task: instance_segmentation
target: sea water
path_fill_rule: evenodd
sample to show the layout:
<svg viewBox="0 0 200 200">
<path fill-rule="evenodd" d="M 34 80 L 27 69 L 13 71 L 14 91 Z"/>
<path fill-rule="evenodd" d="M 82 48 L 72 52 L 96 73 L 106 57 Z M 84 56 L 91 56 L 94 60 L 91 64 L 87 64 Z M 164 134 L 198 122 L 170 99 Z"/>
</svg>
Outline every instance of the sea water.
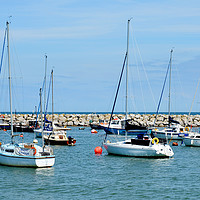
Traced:
<svg viewBox="0 0 200 200">
<path fill-rule="evenodd" d="M 91 129 L 88 127 L 80 131 L 78 127 L 72 127 L 72 130 L 66 132 L 67 134 L 77 139 L 76 146 L 53 146 L 54 152 L 56 156 L 56 161 L 54 167 L 41 169 L 23 168 L 0 166 L 0 199 L 37 199 L 80 199 L 134 199 L 199 199 L 200 195 L 200 148 L 196 147 L 186 147 L 179 142 L 179 146 L 172 147 L 175 154 L 173 158 L 167 159 L 153 159 L 113 156 L 107 154 L 104 148 L 102 155 L 95 155 L 94 150 L 96 146 L 101 146 L 104 134 L 102 129 L 96 134 L 91 134 Z M 24 140 L 30 142 L 34 139 L 34 133 L 24 133 Z M 10 138 L 2 131 L 0 134 L 0 142 L 4 141 L 9 142 Z M 38 138 L 39 144 L 41 144 L 41 139 Z"/>
</svg>

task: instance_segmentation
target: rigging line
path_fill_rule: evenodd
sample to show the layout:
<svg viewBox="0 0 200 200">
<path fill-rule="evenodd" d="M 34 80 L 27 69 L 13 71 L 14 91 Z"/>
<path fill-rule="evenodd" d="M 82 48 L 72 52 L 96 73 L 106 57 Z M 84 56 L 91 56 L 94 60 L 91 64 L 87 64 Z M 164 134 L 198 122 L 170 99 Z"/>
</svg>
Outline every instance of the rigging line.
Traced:
<svg viewBox="0 0 200 200">
<path fill-rule="evenodd" d="M 144 72 L 145 76 L 147 80 L 148 85 L 150 89 L 151 95 L 152 95 L 155 107 L 156 107 L 156 103 L 155 98 L 153 94 L 152 88 L 150 84 L 150 82 L 147 75 L 144 65 L 144 64 L 140 51 L 136 40 L 134 36 L 134 42 L 135 40 L 136 47 L 138 51 L 138 52 L 141 62 Z"/>
<path fill-rule="evenodd" d="M 20 75 L 20 79 L 18 80 L 21 80 L 19 85 L 20 85 L 21 87 L 22 95 L 21 93 L 22 97 L 22 105 L 21 109 L 20 108 L 21 105 L 20 105 L 19 101 L 16 101 L 16 104 L 17 106 L 18 104 L 20 111 L 22 108 L 23 111 L 24 107 L 24 89 L 23 74 L 21 68 L 21 66 L 19 58 L 16 47 L 15 43 L 12 36 L 12 32 L 10 35 L 11 35 L 12 44 L 12 48 L 13 54 L 11 55 L 15 55 L 16 59 L 13 59 L 13 61 L 15 60 L 17 61 L 15 65 L 13 62 L 13 66 L 19 65 L 17 66 L 19 66 L 17 70 L 18 73 L 19 70 Z M 13 91 L 18 93 L 16 94 L 20 93 L 19 92 L 15 90 Z M 14 83 L 14 85 L 18 85 L 17 83 L 18 82 Z M 13 69 L 16 70 L 16 68 Z M 18 100 L 18 98 L 15 99 Z M 17 74 L 17 73 L 13 73 L 16 74 Z"/>
<path fill-rule="evenodd" d="M 6 27 L 5 32 L 4 39 L 2 53 L 1 59 L 0 70 L 0 74 L 1 72 L 3 60 L 4 51 L 5 47 L 6 35 L 7 29 Z"/>
<path fill-rule="evenodd" d="M 1 112 L 6 112 L 7 105 L 8 101 L 7 97 L 8 98 L 7 94 L 8 96 L 7 89 L 8 91 L 7 84 L 7 67 L 3 67 L 1 73 L 2 79 L 1 77 L 0 88 L 1 101 L 0 103 L 1 107 L 0 108 Z M 2 65 L 6 66 L 8 65 L 7 62 L 8 58 L 7 60 L 7 52 L 4 56 L 5 58 L 2 64 Z"/>
<path fill-rule="evenodd" d="M 37 125 L 38 114 L 39 115 L 38 113 L 40 112 L 40 109 L 41 101 L 39 101 L 38 111 L 36 117 L 35 128 Z M 41 92 L 43 92 L 45 82 L 45 78 L 43 81 L 43 85 L 41 89 Z"/>
<path fill-rule="evenodd" d="M 178 80 L 181 90 L 182 97 L 183 96 L 187 95 L 186 94 L 183 89 L 183 85 L 181 83 L 182 81 L 181 80 L 180 71 L 178 69 L 176 63 L 175 66 L 174 64 L 175 70 L 177 74 Z"/>
<path fill-rule="evenodd" d="M 144 109 L 146 115 L 146 107 L 145 104 L 146 106 L 144 99 L 144 95 L 141 81 L 141 77 L 139 69 L 138 59 L 137 58 L 135 54 L 135 59 L 137 68 L 137 72 L 138 74 L 140 87 L 142 98 Z"/>
<path fill-rule="evenodd" d="M 135 59 L 137 69 L 137 73 L 139 78 L 140 91 L 141 91 L 142 100 L 145 113 L 146 115 L 146 105 L 144 99 L 144 94 L 141 80 L 141 76 L 140 71 L 138 58 L 137 58 L 136 54 L 133 54 Z M 135 37 L 130 38 L 132 39 L 134 46 L 136 46 L 136 48 L 138 52 L 138 54 L 140 53 L 139 50 Z M 142 62 L 141 55 L 140 57 L 140 61 Z M 133 29 L 132 32 L 134 32 Z"/>
<path fill-rule="evenodd" d="M 165 86 L 168 74 L 170 66 L 171 59 L 168 65 L 166 74 L 165 79 L 163 84 L 163 88 L 162 89 L 161 94 L 158 105 L 156 113 L 156 115 L 153 126 L 155 126 L 155 123 L 157 119 L 157 117 L 159 110 L 162 98 Z"/>
<path fill-rule="evenodd" d="M 196 97 L 197 92 L 199 85 L 200 81 L 200 77 L 198 81 L 198 82 L 195 93 L 192 103 L 189 113 L 190 116 L 193 106 L 194 102 L 194 101 Z"/>
<path fill-rule="evenodd" d="M 13 64 L 14 67 L 17 65 L 19 66 L 17 70 L 17 72 L 18 70 L 23 78 L 23 75 L 20 62 L 19 57 L 17 51 L 16 45 L 15 44 L 15 40 L 14 42 L 12 34 L 11 32 L 10 36 L 12 44 L 12 49 L 11 49 L 13 53 L 13 55 L 14 55 L 16 59 L 12 59 L 14 60 L 13 61 L 17 60 L 16 61 L 17 64 Z"/>
<path fill-rule="evenodd" d="M 52 80 L 51 82 L 52 79 L 50 75 L 49 87 L 48 92 L 48 93 L 46 106 L 45 110 L 45 114 L 47 114 L 48 105 L 50 93 L 51 85 Z"/>
<path fill-rule="evenodd" d="M 108 128 L 110 127 L 111 122 L 114 110 L 116 102 L 118 95 L 119 90 L 122 78 L 122 77 L 124 70 L 126 62 L 127 54 L 127 52 L 126 52 L 124 60 L 123 65 L 121 72 L 119 81 L 116 94 L 115 97 L 113 106 L 110 118 Z M 105 140 L 103 141 L 105 141 L 107 137 L 107 133 L 106 132 Z"/>
</svg>

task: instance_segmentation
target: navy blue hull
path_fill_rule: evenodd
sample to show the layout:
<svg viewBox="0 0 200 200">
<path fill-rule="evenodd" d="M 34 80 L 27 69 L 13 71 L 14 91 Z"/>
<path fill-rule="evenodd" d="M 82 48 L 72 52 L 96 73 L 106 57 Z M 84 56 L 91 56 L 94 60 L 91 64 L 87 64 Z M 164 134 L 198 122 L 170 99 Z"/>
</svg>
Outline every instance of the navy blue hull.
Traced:
<svg viewBox="0 0 200 200">
<path fill-rule="evenodd" d="M 104 131 L 108 134 L 124 135 L 126 134 L 126 130 L 124 129 L 120 129 L 110 128 L 104 127 Z M 128 130 L 127 133 L 129 135 L 134 135 L 143 134 L 147 133 L 147 130 Z"/>
</svg>

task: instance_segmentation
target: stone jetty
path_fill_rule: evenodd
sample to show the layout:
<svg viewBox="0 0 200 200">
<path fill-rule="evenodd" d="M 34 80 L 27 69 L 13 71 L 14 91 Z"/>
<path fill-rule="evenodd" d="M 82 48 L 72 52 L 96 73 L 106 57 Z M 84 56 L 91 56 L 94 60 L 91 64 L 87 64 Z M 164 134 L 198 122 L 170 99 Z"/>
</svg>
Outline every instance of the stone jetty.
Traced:
<svg viewBox="0 0 200 200">
<path fill-rule="evenodd" d="M 110 118 L 110 114 L 54 114 L 54 121 L 60 125 L 63 126 L 89 126 L 90 122 L 95 122 L 97 123 L 102 120 L 107 120 L 107 122 Z M 153 126 L 156 116 L 155 114 L 129 114 L 127 118 L 131 119 L 133 124 L 144 126 Z M 171 115 L 172 119 L 178 121 L 181 125 L 186 126 L 191 126 L 195 127 L 200 126 L 200 115 L 189 115 L 183 114 L 185 115 Z M 35 121 L 37 116 L 35 115 L 37 114 L 13 114 L 13 121 L 16 123 L 28 124 L 28 121 Z M 160 127 L 164 127 L 168 125 L 168 115 L 163 114 L 159 114 L 155 123 L 155 126 Z M 3 121 L 8 122 L 10 122 L 10 115 L 8 114 L 2 114 L 1 116 Z M 125 114 L 114 114 L 113 117 L 116 118 L 121 119 L 125 118 Z M 51 114 L 50 113 L 46 117 L 50 122 L 52 118 Z"/>
</svg>

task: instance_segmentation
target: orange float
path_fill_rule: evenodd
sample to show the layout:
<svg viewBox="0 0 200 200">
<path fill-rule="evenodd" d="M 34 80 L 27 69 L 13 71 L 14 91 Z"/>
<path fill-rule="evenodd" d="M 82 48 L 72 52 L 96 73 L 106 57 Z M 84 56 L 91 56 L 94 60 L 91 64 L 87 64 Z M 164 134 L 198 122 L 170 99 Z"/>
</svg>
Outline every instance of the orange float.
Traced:
<svg viewBox="0 0 200 200">
<path fill-rule="evenodd" d="M 102 148 L 99 146 L 97 146 L 94 150 L 95 154 L 102 154 Z"/>
</svg>

